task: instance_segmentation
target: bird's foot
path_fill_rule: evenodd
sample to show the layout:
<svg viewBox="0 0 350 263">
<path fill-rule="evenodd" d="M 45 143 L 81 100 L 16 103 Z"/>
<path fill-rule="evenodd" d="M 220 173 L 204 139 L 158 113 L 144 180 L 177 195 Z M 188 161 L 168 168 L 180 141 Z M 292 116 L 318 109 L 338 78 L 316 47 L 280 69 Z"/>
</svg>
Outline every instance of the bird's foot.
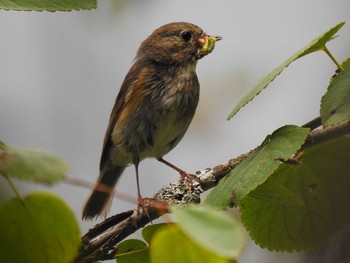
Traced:
<svg viewBox="0 0 350 263">
<path fill-rule="evenodd" d="M 191 174 L 184 171 L 179 172 L 180 174 L 180 181 L 182 182 L 187 179 L 190 181 L 199 181 L 198 177 L 194 174 Z"/>
<path fill-rule="evenodd" d="M 159 161 L 163 163 L 176 171 L 180 174 L 180 181 L 182 182 L 186 179 L 187 179 L 191 181 L 195 180 L 198 181 L 198 177 L 196 175 L 188 173 L 187 172 L 183 170 L 171 163 L 167 161 L 162 158 L 158 158 L 158 162 Z"/>
<path fill-rule="evenodd" d="M 142 198 L 142 196 L 138 196 L 137 201 L 137 214 L 138 216 L 143 213 L 144 214 L 149 218 L 151 219 L 151 218 L 147 210 L 148 205 L 149 201 L 150 198 Z"/>
</svg>

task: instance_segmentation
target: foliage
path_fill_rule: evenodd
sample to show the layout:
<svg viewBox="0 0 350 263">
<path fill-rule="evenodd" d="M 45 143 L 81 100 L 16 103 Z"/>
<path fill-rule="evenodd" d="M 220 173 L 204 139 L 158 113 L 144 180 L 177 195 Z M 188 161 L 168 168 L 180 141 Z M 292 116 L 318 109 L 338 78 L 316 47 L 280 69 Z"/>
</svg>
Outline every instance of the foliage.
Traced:
<svg viewBox="0 0 350 263">
<path fill-rule="evenodd" d="M 253 191 L 240 202 L 240 209 L 242 220 L 253 239 L 261 246 L 271 250 L 286 251 L 305 251 L 317 248 L 344 226 L 350 222 L 350 206 L 343 200 L 349 200 L 350 196 L 349 164 L 348 159 L 350 155 L 350 138 L 341 137 L 306 149 L 299 163 L 295 164 L 282 164 L 269 178 L 266 182 Z"/>
<path fill-rule="evenodd" d="M 335 139 L 300 150 L 307 135 L 304 128 L 295 127 L 296 131 L 300 130 L 299 139 L 292 131 L 280 133 L 284 127 L 269 135 L 252 155 L 234 169 L 209 195 L 206 202 L 224 210 L 233 203 L 239 206 L 243 223 L 251 236 L 261 247 L 279 251 L 305 251 L 317 248 L 323 244 L 340 229 L 350 222 L 349 206 L 342 201 L 349 198 L 349 190 L 350 185 L 348 157 L 350 153 L 350 138 L 339 136 Z M 307 47 L 302 49 L 257 83 L 252 90 L 236 107 L 229 117 L 237 113 L 239 109 L 252 99 L 264 88 L 294 60 L 315 51 L 322 50 L 336 63 L 339 73 L 332 77 L 327 92 L 323 97 L 320 110 L 322 122 L 325 127 L 342 123 L 350 120 L 350 67 L 347 60 L 341 64 L 337 63 L 325 45 L 345 23 L 340 23 L 310 43 Z M 283 163 L 287 155 L 295 159 L 290 163 Z M 276 135 L 284 137 L 285 141 L 275 142 Z M 294 147 L 287 151 L 286 142 Z M 264 150 L 269 153 L 263 155 Z M 279 159 L 282 163 L 276 164 Z M 274 143 L 272 148 L 269 143 Z"/>
</svg>

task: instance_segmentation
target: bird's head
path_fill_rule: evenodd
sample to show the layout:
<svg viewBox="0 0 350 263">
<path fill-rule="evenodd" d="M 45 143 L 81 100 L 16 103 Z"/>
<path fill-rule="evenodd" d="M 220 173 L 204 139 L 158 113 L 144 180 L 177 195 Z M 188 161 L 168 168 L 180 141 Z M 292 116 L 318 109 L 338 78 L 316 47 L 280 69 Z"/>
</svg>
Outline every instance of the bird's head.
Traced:
<svg viewBox="0 0 350 263">
<path fill-rule="evenodd" d="M 181 65 L 194 62 L 208 54 L 215 48 L 215 42 L 221 40 L 221 37 L 213 37 L 205 34 L 201 28 L 193 24 L 184 22 L 176 22 L 167 24 L 157 29 L 144 41 L 142 43 L 137 53 L 136 60 L 142 60 L 149 63 L 156 63 L 168 65 Z"/>
</svg>

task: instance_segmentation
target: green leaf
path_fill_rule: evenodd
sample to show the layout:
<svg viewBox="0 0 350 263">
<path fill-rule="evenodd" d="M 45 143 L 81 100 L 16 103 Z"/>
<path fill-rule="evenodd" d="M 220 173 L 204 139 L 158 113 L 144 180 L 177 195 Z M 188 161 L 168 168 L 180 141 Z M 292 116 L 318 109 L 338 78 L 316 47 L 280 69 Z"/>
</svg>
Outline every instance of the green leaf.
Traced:
<svg viewBox="0 0 350 263">
<path fill-rule="evenodd" d="M 170 223 L 161 223 L 159 224 L 155 224 L 149 225 L 142 229 L 142 235 L 145 241 L 149 244 L 150 244 L 151 240 L 156 232 L 165 227 L 169 226 Z"/>
<path fill-rule="evenodd" d="M 152 240 L 152 243 L 150 248 L 151 262 L 154 263 L 177 263 L 181 262 L 192 263 L 232 263 L 237 261 L 231 259 L 227 259 L 208 250 L 207 250 L 195 243 L 189 238 L 181 232 L 181 230 L 175 225 L 174 225 L 164 228 L 157 232 Z"/>
<path fill-rule="evenodd" d="M 84 10 L 89 10 L 94 9 L 98 6 L 96 0 L 38 0 L 34 1 L 22 0 L 0 0 L 0 9 L 8 10 L 27 11 L 61 11 Z"/>
<path fill-rule="evenodd" d="M 26 149 L 18 149 L 6 147 L 2 153 L 0 150 L 0 173 L 15 177 L 19 179 L 44 183 L 49 184 L 55 183 L 63 178 L 67 174 L 68 170 L 68 165 L 66 161 L 61 158 L 49 153 L 40 150 Z"/>
<path fill-rule="evenodd" d="M 149 249 L 148 245 L 143 242 L 139 240 L 134 239 L 130 239 L 122 242 L 117 246 L 117 251 L 116 258 L 118 263 L 149 263 Z"/>
<path fill-rule="evenodd" d="M 25 263 L 49 262 L 54 263 L 71 262 L 77 253 L 80 240 L 79 227 L 73 213 L 67 205 L 59 197 L 46 193 L 34 193 L 27 196 L 24 200 L 12 199 L 8 201 L 0 207 L 0 231 L 1 235 L 0 242 L 0 262 L 27 262 Z"/>
<path fill-rule="evenodd" d="M 269 180 L 269 178 L 266 182 L 256 188 L 253 192 L 249 193 L 248 197 L 266 201 L 266 202 L 275 203 L 288 207 L 297 207 L 304 206 L 305 204 L 302 199 L 287 188 L 287 187 L 275 180 Z"/>
<path fill-rule="evenodd" d="M 289 66 L 289 64 L 298 59 L 310 53 L 322 50 L 324 49 L 326 43 L 334 38 L 334 36 L 338 31 L 346 22 L 341 22 L 324 33 L 315 39 L 305 47 L 301 49 L 296 53 L 277 67 L 271 72 L 265 76 L 256 83 L 248 94 L 244 97 L 241 100 L 235 107 L 229 115 L 227 120 L 230 120 L 236 113 L 256 96 L 272 82 L 285 68 Z"/>
<path fill-rule="evenodd" d="M 264 182 L 278 167 L 281 163 L 276 158 L 281 158 L 286 160 L 296 153 L 304 142 L 310 129 L 308 129 L 290 125 L 289 126 L 285 126 L 277 130 L 267 137 L 260 147 L 254 153 L 241 163 L 224 178 L 218 184 L 209 194 L 205 202 L 207 204 L 221 209 L 225 209 L 232 204 L 232 199 L 236 199 L 238 202 L 258 186 Z"/>
<path fill-rule="evenodd" d="M 140 240 L 133 239 L 129 239 L 122 242 L 117 246 L 117 251 L 116 258 L 118 263 L 146 263 L 150 262 L 149 253 L 149 247 L 147 244 Z M 167 223 L 163 223 L 161 224 L 155 224 L 147 226 L 142 230 L 142 234 L 146 242 L 150 245 L 152 237 L 160 230 L 170 225 Z"/>
<path fill-rule="evenodd" d="M 335 77 L 332 80 L 325 95 L 322 97 L 321 104 L 321 111 L 322 122 L 325 127 L 334 125 L 346 120 L 350 120 L 350 63 L 343 63 L 344 69 Z"/>
<path fill-rule="evenodd" d="M 350 223 L 350 190 L 350 178 L 349 174 L 350 166 L 349 160 L 350 152 L 350 138 L 342 137 L 337 139 L 305 149 L 299 164 L 293 165 L 282 164 L 276 172 L 263 184 L 241 201 L 240 210 L 243 222 L 252 237 L 261 247 L 279 251 L 303 251 L 317 248 L 324 243 L 339 230 Z M 274 185 L 279 184 L 287 189 L 288 194 L 291 193 L 302 201 L 303 205 L 293 205 L 262 197 L 264 193 L 267 197 L 271 194 L 266 190 L 271 189 L 270 184 Z M 260 195 L 254 195 L 257 190 Z"/>
<path fill-rule="evenodd" d="M 238 257 L 244 248 L 245 240 L 241 224 L 232 217 L 226 213 L 217 211 L 207 206 L 202 207 L 193 207 L 179 208 L 173 207 L 173 215 L 179 227 L 189 238 L 202 247 L 226 258 L 234 259 Z"/>
</svg>

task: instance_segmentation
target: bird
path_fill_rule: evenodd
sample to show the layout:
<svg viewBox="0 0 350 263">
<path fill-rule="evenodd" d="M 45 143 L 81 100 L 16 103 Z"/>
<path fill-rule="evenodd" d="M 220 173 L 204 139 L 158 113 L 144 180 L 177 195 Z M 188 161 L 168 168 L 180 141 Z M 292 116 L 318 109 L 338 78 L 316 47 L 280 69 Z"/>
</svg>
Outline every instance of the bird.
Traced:
<svg viewBox="0 0 350 263">
<path fill-rule="evenodd" d="M 142 202 L 139 180 L 139 173 L 138 169 L 140 161 L 146 158 L 154 158 L 179 172 L 181 176 L 186 176 L 186 172 L 162 158 L 179 143 L 185 134 L 194 116 L 199 99 L 200 85 L 196 73 L 197 61 L 211 52 L 214 48 L 215 42 L 223 39 L 218 36 L 208 36 L 199 26 L 185 22 L 173 22 L 159 27 L 141 43 L 133 63 L 122 84 L 114 104 L 107 129 L 105 134 L 100 162 L 100 169 L 99 176 L 92 192 L 85 204 L 83 210 L 83 219 L 90 220 L 100 217 L 106 217 L 109 211 L 115 186 L 126 167 L 133 164 L 135 167 L 137 187 L 138 201 Z"/>
</svg>

